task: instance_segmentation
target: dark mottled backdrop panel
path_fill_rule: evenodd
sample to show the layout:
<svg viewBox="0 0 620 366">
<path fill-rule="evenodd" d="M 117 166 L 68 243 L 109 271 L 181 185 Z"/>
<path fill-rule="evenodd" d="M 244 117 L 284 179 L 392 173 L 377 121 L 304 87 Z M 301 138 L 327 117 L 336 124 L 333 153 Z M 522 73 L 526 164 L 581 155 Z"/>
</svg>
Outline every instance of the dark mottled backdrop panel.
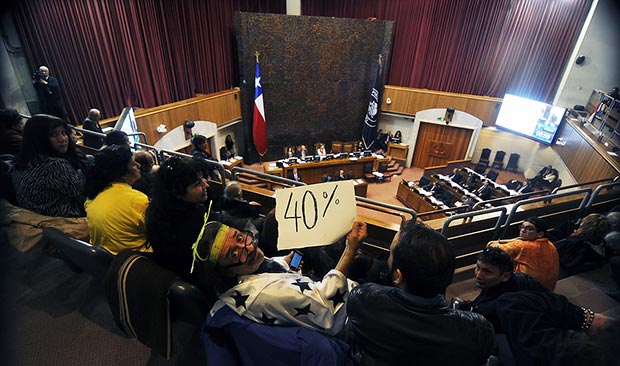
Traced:
<svg viewBox="0 0 620 366">
<path fill-rule="evenodd" d="M 306 144 L 314 154 L 313 145 L 319 141 L 326 143 L 328 148 L 332 140 L 351 141 L 360 139 L 370 91 L 377 66 L 378 55 L 382 53 L 384 76 L 389 66 L 393 23 L 389 21 L 376 21 L 352 19 L 249 13 L 236 13 L 236 35 L 241 85 L 242 116 L 245 122 L 246 160 L 251 163 L 259 159 L 252 142 L 252 123 L 255 64 L 255 52 L 259 52 L 269 149 L 263 160 L 274 160 L 282 158 L 284 146 Z"/>
</svg>

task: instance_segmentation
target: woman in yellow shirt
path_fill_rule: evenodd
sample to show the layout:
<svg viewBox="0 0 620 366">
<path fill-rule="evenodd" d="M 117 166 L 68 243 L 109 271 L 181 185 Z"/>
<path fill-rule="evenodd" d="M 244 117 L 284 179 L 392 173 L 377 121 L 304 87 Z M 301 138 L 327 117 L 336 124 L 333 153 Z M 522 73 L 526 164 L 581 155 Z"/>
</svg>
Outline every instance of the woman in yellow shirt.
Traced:
<svg viewBox="0 0 620 366">
<path fill-rule="evenodd" d="M 113 145 L 105 148 L 98 153 L 95 159 L 95 167 L 92 175 L 87 182 L 86 192 L 88 199 L 85 204 L 91 243 L 102 247 L 115 254 L 125 249 L 133 249 L 141 251 L 151 251 L 147 240 L 145 220 L 145 214 L 149 201 L 147 196 L 131 187 L 140 177 L 140 164 L 136 162 L 128 146 Z"/>
</svg>

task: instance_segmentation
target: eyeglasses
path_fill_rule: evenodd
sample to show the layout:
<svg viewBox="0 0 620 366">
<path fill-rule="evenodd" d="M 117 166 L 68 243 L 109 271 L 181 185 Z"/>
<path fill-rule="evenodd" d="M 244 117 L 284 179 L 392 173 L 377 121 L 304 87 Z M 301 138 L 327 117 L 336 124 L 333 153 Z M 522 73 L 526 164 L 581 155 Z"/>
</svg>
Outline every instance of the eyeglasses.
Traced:
<svg viewBox="0 0 620 366">
<path fill-rule="evenodd" d="M 240 231 L 236 233 L 234 238 L 237 244 L 243 244 L 243 247 L 234 249 L 230 254 L 231 258 L 236 259 L 238 258 L 238 261 L 232 264 L 224 266 L 223 268 L 230 268 L 240 266 L 245 264 L 250 253 L 248 250 L 248 245 L 254 246 L 254 250 L 256 250 L 257 239 L 252 231 Z M 243 252 L 245 252 L 245 257 L 243 256 Z"/>
<path fill-rule="evenodd" d="M 527 232 L 535 231 L 537 230 L 535 226 L 530 226 L 520 225 L 519 227 L 520 231 L 529 231 Z"/>
</svg>

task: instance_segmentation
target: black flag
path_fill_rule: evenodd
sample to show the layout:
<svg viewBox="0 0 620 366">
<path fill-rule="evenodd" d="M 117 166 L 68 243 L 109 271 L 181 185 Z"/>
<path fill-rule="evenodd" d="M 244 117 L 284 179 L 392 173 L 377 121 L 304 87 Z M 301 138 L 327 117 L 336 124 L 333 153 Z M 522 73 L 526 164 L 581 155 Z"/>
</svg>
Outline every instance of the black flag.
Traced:
<svg viewBox="0 0 620 366">
<path fill-rule="evenodd" d="M 362 139 L 365 150 L 370 150 L 374 143 L 376 138 L 377 130 L 378 117 L 380 109 L 381 95 L 383 88 L 381 76 L 382 67 L 381 62 L 381 55 L 380 55 L 376 74 L 369 100 L 368 109 L 364 121 L 362 135 Z"/>
</svg>

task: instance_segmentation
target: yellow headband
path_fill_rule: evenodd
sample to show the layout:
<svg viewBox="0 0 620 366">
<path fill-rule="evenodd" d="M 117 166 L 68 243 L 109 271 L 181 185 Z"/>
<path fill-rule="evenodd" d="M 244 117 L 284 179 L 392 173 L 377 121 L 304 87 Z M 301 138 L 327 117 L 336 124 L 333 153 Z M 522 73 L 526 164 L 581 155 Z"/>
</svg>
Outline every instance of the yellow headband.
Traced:
<svg viewBox="0 0 620 366">
<path fill-rule="evenodd" d="M 229 226 L 222 224 L 219 229 L 212 245 L 211 249 L 207 258 L 207 263 L 211 265 L 215 265 L 219 257 L 224 241 Z"/>
<path fill-rule="evenodd" d="M 205 222 L 196 241 L 192 246 L 192 250 L 193 258 L 190 273 L 193 273 L 195 263 L 198 260 L 202 262 L 206 262 L 210 265 L 215 265 L 216 263 L 222 248 L 226 233 L 230 226 L 223 224 L 219 228 L 210 250 L 206 257 L 202 258 L 198 252 L 198 246 L 201 241 L 204 234 L 205 228 L 209 225 L 214 225 L 221 224 L 215 221 L 207 222 L 207 216 L 205 216 Z"/>
</svg>

